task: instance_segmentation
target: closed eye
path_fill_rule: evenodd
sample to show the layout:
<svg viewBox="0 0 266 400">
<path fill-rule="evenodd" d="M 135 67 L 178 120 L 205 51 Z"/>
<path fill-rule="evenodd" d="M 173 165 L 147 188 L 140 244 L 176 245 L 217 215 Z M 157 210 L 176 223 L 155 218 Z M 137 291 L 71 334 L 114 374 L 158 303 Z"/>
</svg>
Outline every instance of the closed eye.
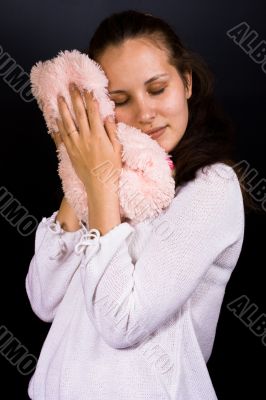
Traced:
<svg viewBox="0 0 266 400">
<path fill-rule="evenodd" d="M 153 95 L 158 95 L 164 92 L 165 88 L 162 88 L 162 89 L 155 91 L 154 91 L 149 92 Z M 119 102 L 115 102 L 115 106 L 121 106 L 126 104 L 127 102 L 128 104 L 129 99 L 126 100 L 126 101 L 118 103 Z"/>
</svg>

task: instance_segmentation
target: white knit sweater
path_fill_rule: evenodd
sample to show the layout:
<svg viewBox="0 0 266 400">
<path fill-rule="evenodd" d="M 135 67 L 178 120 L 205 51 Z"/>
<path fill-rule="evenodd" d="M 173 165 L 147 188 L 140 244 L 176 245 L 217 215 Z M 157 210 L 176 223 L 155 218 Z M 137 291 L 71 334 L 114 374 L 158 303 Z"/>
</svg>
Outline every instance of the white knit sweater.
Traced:
<svg viewBox="0 0 266 400">
<path fill-rule="evenodd" d="M 26 279 L 26 290 L 33 311 L 42 320 L 52 323 L 41 351 L 35 371 L 29 383 L 28 394 L 33 400 L 178 400 L 213 400 L 217 399 L 206 365 L 212 350 L 218 319 L 226 285 L 240 255 L 244 234 L 244 213 L 243 200 L 238 179 L 232 168 L 222 163 L 216 163 L 203 170 L 199 168 L 195 179 L 177 188 L 176 195 L 169 206 L 156 218 L 133 225 L 125 221 L 102 236 L 93 238 L 84 225 L 77 232 L 65 232 L 55 218 L 57 210 L 48 218 L 43 218 L 36 231 L 35 253 L 31 261 Z"/>
</svg>

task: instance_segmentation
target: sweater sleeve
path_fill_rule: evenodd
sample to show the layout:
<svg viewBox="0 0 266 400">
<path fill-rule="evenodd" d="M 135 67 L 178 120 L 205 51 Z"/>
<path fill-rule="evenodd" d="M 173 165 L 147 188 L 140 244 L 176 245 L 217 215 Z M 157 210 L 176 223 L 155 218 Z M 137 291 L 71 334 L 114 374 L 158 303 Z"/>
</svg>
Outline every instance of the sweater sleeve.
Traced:
<svg viewBox="0 0 266 400">
<path fill-rule="evenodd" d="M 129 223 L 125 222 L 115 227 L 104 235 L 93 241 L 94 245 L 85 248 L 83 261 L 80 269 L 87 315 L 107 344 L 114 348 L 122 348 L 129 347 L 143 340 L 164 324 L 169 317 L 173 316 L 188 299 L 216 259 L 225 249 L 241 239 L 243 232 L 243 201 L 238 179 L 232 168 L 224 164 L 224 168 L 214 164 L 205 175 L 200 169 L 195 179 L 182 186 L 160 220 L 169 226 L 167 238 L 161 233 L 163 229 L 155 227 L 144 249 L 134 264 L 130 256 L 128 246 L 128 241 L 135 230 Z M 221 280 L 218 284 L 224 284 L 232 272 L 221 268 L 218 261 L 216 266 Z"/>
<path fill-rule="evenodd" d="M 35 238 L 35 251 L 30 263 L 25 282 L 26 290 L 32 309 L 37 316 L 42 320 L 46 322 L 51 322 L 54 318 L 57 309 L 75 272 L 79 265 L 81 260 L 81 255 L 75 251 L 75 247 L 78 242 L 85 227 L 82 223 L 82 229 L 72 232 L 64 231 L 61 227 L 59 221 L 55 221 L 58 211 L 55 211 L 50 218 L 44 217 L 37 227 Z"/>
</svg>

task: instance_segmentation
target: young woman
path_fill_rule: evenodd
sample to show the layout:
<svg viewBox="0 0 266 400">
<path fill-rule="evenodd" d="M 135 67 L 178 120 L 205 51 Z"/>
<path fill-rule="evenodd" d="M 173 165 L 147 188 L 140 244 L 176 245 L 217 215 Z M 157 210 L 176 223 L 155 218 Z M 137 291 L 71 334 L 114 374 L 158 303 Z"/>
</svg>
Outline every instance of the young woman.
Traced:
<svg viewBox="0 0 266 400">
<path fill-rule="evenodd" d="M 35 250 L 26 279 L 26 290 L 32 309 L 39 318 L 52 324 L 41 351 L 36 369 L 30 381 L 28 391 L 30 398 L 36 400 L 99 400 L 152 399 L 213 400 L 217 399 L 206 365 L 212 351 L 218 319 L 227 283 L 240 255 L 244 234 L 245 206 L 249 203 L 233 167 L 232 144 L 233 129 L 214 100 L 212 76 L 202 58 L 185 48 L 171 27 L 164 21 L 149 14 L 129 10 L 111 15 L 100 24 L 91 40 L 87 54 L 101 65 L 109 81 L 110 98 L 115 102 L 116 121 L 100 121 L 97 104 L 87 92 L 85 108 L 78 90 L 70 91 L 77 120 L 76 127 L 64 101 L 59 101 L 60 118 L 54 138 L 57 146 L 63 140 L 76 172 L 87 189 L 89 213 L 89 232 L 85 226 L 80 226 L 74 212 L 64 198 L 59 209 L 40 222 L 36 233 Z M 121 168 L 121 147 L 116 137 L 115 122 L 123 122 L 140 129 L 158 143 L 171 155 L 175 167 L 173 174 L 176 184 L 176 194 L 168 208 L 155 219 L 142 222 L 134 226 L 121 220 L 117 194 L 90 174 L 90 170 L 108 158 L 117 169 Z"/>
</svg>

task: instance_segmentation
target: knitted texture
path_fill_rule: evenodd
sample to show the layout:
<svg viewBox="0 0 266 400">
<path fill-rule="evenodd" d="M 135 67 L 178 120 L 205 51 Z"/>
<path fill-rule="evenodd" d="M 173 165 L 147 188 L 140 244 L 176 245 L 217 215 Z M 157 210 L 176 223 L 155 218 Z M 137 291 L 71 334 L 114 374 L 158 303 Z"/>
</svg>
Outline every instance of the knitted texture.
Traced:
<svg viewBox="0 0 266 400">
<path fill-rule="evenodd" d="M 111 400 L 148 400 L 218 400 L 206 364 L 212 351 L 218 319 L 227 283 L 237 263 L 241 251 L 244 234 L 244 212 L 242 196 L 238 179 L 232 168 L 221 163 L 216 163 L 203 169 L 199 169 L 194 180 L 177 188 L 173 201 L 157 218 L 144 221 L 134 226 L 127 222 L 123 222 L 102 236 L 93 235 L 93 229 L 88 231 L 84 226 L 76 232 L 65 232 L 55 219 L 58 211 L 41 221 L 36 232 L 35 249 L 25 281 L 27 294 L 33 311 L 41 320 L 52 323 L 40 353 L 36 369 L 29 383 L 28 394 L 33 400 Z"/>
<path fill-rule="evenodd" d="M 174 196 L 175 190 L 175 182 L 171 174 L 173 164 L 165 150 L 154 140 L 140 130 L 120 122 L 117 126 L 117 137 L 122 146 L 122 171 L 117 176 L 117 171 L 113 171 L 111 163 L 107 163 L 97 166 L 93 172 L 104 185 L 105 181 L 118 183 L 118 194 L 120 202 L 120 217 L 130 219 L 132 223 L 138 223 L 148 218 L 158 216 L 170 203 Z M 38 62 L 31 70 L 30 76 L 32 91 L 44 116 L 49 133 L 58 130 L 55 119 L 60 117 L 56 98 L 59 94 L 63 95 L 67 104 L 73 119 L 77 127 L 77 123 L 68 88 L 70 82 L 75 82 L 81 93 L 84 104 L 85 102 L 82 90 L 92 91 L 94 98 L 99 102 L 99 110 L 102 121 L 109 115 L 114 116 L 114 103 L 109 98 L 107 89 L 108 81 L 100 65 L 86 55 L 81 53 L 77 50 L 59 52 L 58 57 L 42 62 Z M 58 145 L 57 154 L 59 162 L 58 172 L 62 182 L 62 188 L 66 198 L 75 211 L 79 220 L 88 223 L 88 202 L 87 195 L 84 185 L 77 175 L 73 167 L 64 144 Z"/>
</svg>

